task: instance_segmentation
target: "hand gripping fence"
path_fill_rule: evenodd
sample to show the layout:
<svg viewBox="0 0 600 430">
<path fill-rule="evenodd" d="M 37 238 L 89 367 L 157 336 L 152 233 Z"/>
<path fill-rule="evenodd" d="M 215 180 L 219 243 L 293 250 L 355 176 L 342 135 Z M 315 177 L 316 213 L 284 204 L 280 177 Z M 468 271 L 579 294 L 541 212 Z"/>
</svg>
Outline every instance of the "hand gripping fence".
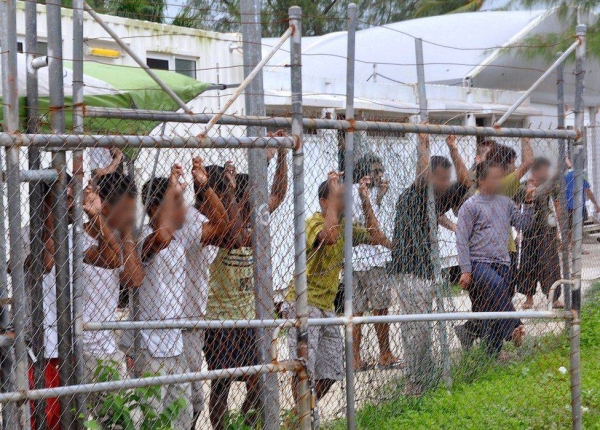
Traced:
<svg viewBox="0 0 600 430">
<path fill-rule="evenodd" d="M 539 80 L 557 71 L 559 129 L 549 130 L 502 126 L 526 95 L 492 127 L 454 125 L 440 121 L 427 109 L 423 41 L 415 39 L 420 117 L 393 121 L 354 109 L 357 6 L 348 6 L 346 111 L 311 114 L 303 104 L 302 41 L 302 9 L 289 9 L 289 27 L 263 59 L 246 60 L 246 79 L 215 113 L 196 113 L 87 2 L 73 2 L 73 127 L 66 125 L 60 1 L 48 5 L 49 124 L 43 124 L 37 93 L 37 69 L 27 69 L 27 127 L 21 128 L 18 91 L 16 1 L 0 1 L 2 22 L 3 172 L 0 207 L 6 221 L 0 224 L 0 352 L 2 425 L 8 429 L 45 428 L 54 409 L 61 429 L 114 420 L 122 426 L 126 417 L 136 426 L 151 425 L 150 407 L 173 428 L 191 423 L 197 427 L 247 425 L 253 428 L 350 428 L 382 425 L 368 410 L 383 403 L 404 413 L 402 399 L 444 389 L 451 398 L 455 384 L 481 382 L 484 364 L 494 368 L 507 357 L 520 365 L 542 353 L 559 349 L 566 326 L 569 338 L 570 420 L 574 429 L 582 428 L 580 324 L 584 288 L 582 272 L 590 262 L 582 257 L 586 234 L 593 226 L 584 222 L 585 127 L 584 120 L 585 26 L 577 26 L 577 40 Z M 537 230 L 518 223 L 510 232 L 512 266 L 473 263 L 471 283 L 487 293 L 465 284 L 461 242 L 468 207 L 482 199 L 465 164 L 466 156 L 478 161 L 489 145 L 490 161 L 506 150 L 518 160 L 514 176 L 525 163 L 537 173 L 545 161 L 534 160 L 532 145 L 549 159 L 561 179 L 550 188 L 537 184 L 534 201 L 525 175 L 516 178 L 509 194 L 513 219 L 531 217 Z M 176 104 L 180 111 L 91 106 L 84 97 L 84 12 L 88 13 Z M 192 300 L 164 296 L 184 277 L 193 283 L 185 265 L 193 245 L 183 250 L 175 265 L 165 259 L 173 241 L 184 243 L 195 231 L 176 227 L 177 211 L 169 206 L 170 217 L 160 217 L 164 202 L 151 206 L 162 184 L 166 186 L 163 199 L 195 199 L 188 209 L 202 220 L 202 258 L 214 251 L 203 273 L 208 274 L 205 309 L 189 314 L 171 313 L 173 302 L 184 309 Z M 290 115 L 267 116 L 254 96 L 262 96 L 262 69 L 289 42 Z M 576 52 L 575 128 L 564 129 L 563 60 Z M 118 286 L 107 303 L 137 287 L 134 307 L 123 301 L 107 315 L 89 316 L 89 308 L 108 290 L 91 288 L 95 278 Z M 109 212 L 131 197 L 135 231 L 120 230 Z M 126 288 L 119 274 L 133 266 L 126 252 L 145 273 L 138 285 Z M 201 210 L 212 195 L 226 223 L 219 235 L 210 229 L 219 221 Z M 37 43 L 36 10 L 28 0 L 28 45 Z M 140 192 L 128 194 L 117 186 L 103 195 L 106 180 L 116 177 Z M 237 279 L 231 298 L 217 288 L 224 272 Z M 167 231 L 172 235 L 162 249 L 147 249 L 147 240 Z M 338 235 L 332 238 L 315 228 L 331 221 L 326 215 L 343 207 L 331 227 Z M 251 107 L 245 115 L 227 114 L 242 93 Z M 90 167 L 94 153 L 107 154 L 114 171 L 105 174 L 106 166 Z M 118 347 L 110 354 L 94 352 L 94 339 L 107 339 Z M 178 274 L 166 278 L 153 298 L 144 294 L 168 268 Z M 438 164 L 449 165 L 449 190 L 435 174 Z M 484 289 L 495 283 L 511 292 L 508 300 Z M 170 342 L 184 352 L 150 352 Z M 185 349 L 199 340 L 193 363 Z M 54 354 L 46 349 L 51 333 L 56 333 Z M 246 48 L 261 37 L 245 33 Z M 48 371 L 57 373 L 54 386 L 45 378 Z M 110 194 L 123 192 L 124 200 L 112 201 Z M 158 219 L 168 227 L 151 230 Z M 251 188 L 245 201 L 242 188 Z M 103 124 L 92 131 L 88 124 Z M 538 280 L 544 295 L 537 294 Z"/>
</svg>

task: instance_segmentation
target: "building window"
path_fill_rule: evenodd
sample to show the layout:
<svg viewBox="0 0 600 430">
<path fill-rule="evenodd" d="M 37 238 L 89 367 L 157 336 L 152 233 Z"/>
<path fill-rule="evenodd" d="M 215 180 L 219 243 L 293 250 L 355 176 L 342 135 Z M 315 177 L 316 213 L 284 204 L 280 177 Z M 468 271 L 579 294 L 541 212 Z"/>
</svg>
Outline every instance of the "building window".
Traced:
<svg viewBox="0 0 600 430">
<path fill-rule="evenodd" d="M 175 72 L 182 74 L 191 78 L 196 79 L 196 61 L 192 60 L 179 58 L 175 58 Z"/>
<path fill-rule="evenodd" d="M 45 42 L 39 42 L 38 40 L 37 45 L 37 52 L 36 54 L 40 56 L 46 56 L 47 54 L 47 43 Z M 17 42 L 17 52 L 19 53 L 23 53 L 25 52 L 24 47 L 24 42 Z"/>
<path fill-rule="evenodd" d="M 164 59 L 160 59 L 152 58 L 148 57 L 146 61 L 147 66 L 151 68 L 152 69 L 165 70 L 169 71 L 169 61 Z"/>
</svg>

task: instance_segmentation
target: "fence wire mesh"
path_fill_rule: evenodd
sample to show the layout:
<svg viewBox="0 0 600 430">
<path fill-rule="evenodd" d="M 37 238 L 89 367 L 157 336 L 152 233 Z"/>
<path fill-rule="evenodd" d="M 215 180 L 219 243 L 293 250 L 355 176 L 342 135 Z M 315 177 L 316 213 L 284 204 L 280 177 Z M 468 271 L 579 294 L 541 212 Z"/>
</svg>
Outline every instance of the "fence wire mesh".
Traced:
<svg viewBox="0 0 600 430">
<path fill-rule="evenodd" d="M 155 148 L 92 147 L 85 150 L 83 206 L 82 314 L 67 319 L 83 323 L 83 375 L 77 376 L 74 365 L 59 354 L 59 339 L 73 334 L 60 332 L 57 311 L 61 291 L 56 284 L 56 271 L 73 272 L 72 257 L 64 268 L 54 265 L 55 238 L 57 197 L 49 185 L 39 184 L 42 200 L 31 207 L 31 184 L 21 185 L 25 269 L 29 275 L 41 264 L 42 277 L 27 277 L 29 315 L 27 335 L 31 354 L 31 389 L 77 384 L 101 384 L 93 393 L 64 395 L 62 403 L 53 397 L 32 402 L 32 420 L 43 420 L 49 428 L 60 428 L 61 408 L 74 407 L 76 398 L 84 399 L 85 412 L 78 411 L 88 427 L 119 428 L 240 428 L 261 426 L 267 402 L 276 402 L 282 428 L 296 428 L 292 366 L 278 366 L 296 360 L 296 328 L 273 329 L 296 317 L 293 292 L 294 251 L 291 155 L 287 149 L 268 148 L 268 200 L 271 258 L 257 258 L 252 251 L 251 219 L 261 208 L 251 207 L 247 152 L 257 149 L 176 149 L 157 137 Z M 573 203 L 573 170 L 561 171 L 557 141 L 549 139 L 520 139 L 382 132 L 356 132 L 354 178 L 346 178 L 342 173 L 344 132 L 316 129 L 304 135 L 308 318 L 330 318 L 343 314 L 342 194 L 354 193 L 353 308 L 354 316 L 383 316 L 466 312 L 545 311 L 562 309 L 570 256 Z M 392 405 L 400 415 L 407 406 L 398 399 L 419 398 L 442 387 L 475 382 L 495 363 L 517 363 L 564 346 L 565 320 L 549 319 L 395 322 L 355 324 L 353 330 L 356 408 L 360 411 L 379 405 Z M 308 330 L 308 371 L 315 400 L 312 422 L 325 428 L 342 426 L 346 412 L 343 329 L 340 325 L 311 325 Z M 197 136 L 204 125 L 156 123 L 149 136 Z M 267 303 L 259 303 L 254 271 L 271 272 L 273 289 Z M 111 381 L 133 381 L 136 377 L 164 378 L 148 387 L 112 390 Z M 435 198 L 437 245 L 431 240 L 428 199 L 429 184 Z M 69 224 L 75 200 L 70 156 L 66 183 Z M 102 324 L 134 320 L 152 322 L 153 328 L 137 330 Z M 215 135 L 236 138 L 246 134 L 242 126 L 217 126 Z M 258 307 L 276 310 L 265 319 L 281 319 L 261 329 Z M 274 393 L 260 374 L 279 370 Z M 557 424 L 569 422 L 568 411 L 556 411 Z M 568 394 L 567 376 L 552 383 Z M 359 427 L 370 428 L 367 413 L 359 415 Z M 43 221 L 37 231 L 28 227 L 35 215 Z M 29 245 L 44 244 L 35 261 Z M 42 167 L 51 167 L 50 153 L 43 153 Z M 259 338 L 273 336 L 273 352 Z M 270 136 L 287 137 L 289 130 L 272 130 Z M 64 384 L 62 366 L 69 366 L 69 383 Z M 73 250 L 72 227 L 67 238 L 70 256 Z M 208 372 L 193 382 L 190 372 Z M 460 273 L 473 273 L 470 286 Z M 193 328 L 203 321 L 211 321 L 209 328 Z"/>
<path fill-rule="evenodd" d="M 396 420 L 397 426 L 426 427 L 438 424 L 423 412 L 433 403 L 444 412 L 456 414 L 464 427 L 472 426 L 469 399 L 496 399 L 501 394 L 490 380 L 500 368 L 531 385 L 530 373 L 547 391 L 535 391 L 538 401 L 562 401 L 550 413 L 557 429 L 577 420 L 568 408 L 574 362 L 555 368 L 548 354 L 580 353 L 567 345 L 567 331 L 578 323 L 579 302 L 571 306 L 571 290 L 578 287 L 571 262 L 583 262 L 584 279 L 593 279 L 596 268 L 586 252 L 594 251 L 598 207 L 593 192 L 600 182 L 594 166 L 592 179 L 579 182 L 581 156 L 574 141 L 541 137 L 533 130 L 510 127 L 503 132 L 521 138 L 500 137 L 503 131 L 444 126 L 460 124 L 463 117 L 430 119 L 437 127 L 418 129 L 414 117 L 377 116 L 366 111 L 347 121 L 334 109 L 304 110 L 305 126 L 300 140 L 297 118 L 277 117 L 265 128 L 243 116 L 230 116 L 206 133 L 206 124 L 147 117 L 135 120 L 135 110 L 125 108 L 110 115 L 91 109 L 78 126 L 73 115 L 74 107 L 39 106 L 33 134 L 16 135 L 8 126 L 0 136 L 5 151 L 0 255 L 12 255 L 7 268 L 1 266 L 3 327 L 0 398 L 3 428 L 201 429 L 294 428 L 352 428 L 356 410 L 358 428 L 383 428 L 382 418 Z M 514 427 L 540 428 L 528 418 L 539 403 L 532 402 L 515 412 L 507 398 L 506 415 L 515 414 Z M 589 159 L 596 160 L 597 130 L 588 129 Z M 309 378 L 310 409 L 301 409 L 303 379 Z M 131 105 L 162 92 L 157 88 L 134 95 Z M 178 106 L 165 96 L 153 109 L 172 111 Z M 252 165 L 250 151 L 263 151 L 265 166 Z M 575 229 L 585 219 L 583 254 Z M 352 266 L 351 289 L 344 288 L 344 267 Z M 56 117 L 65 114 L 66 134 L 57 132 Z M 305 225 L 298 229 L 295 213 L 304 205 Z M 351 221 L 343 216 L 348 194 L 352 195 Z M 344 242 L 345 226 L 351 225 L 352 244 Z M 353 152 L 346 151 L 347 133 L 353 133 Z M 474 427 L 489 425 L 479 414 Z M 344 261 L 344 250 L 351 248 L 352 261 Z M 343 172 L 349 156 L 353 172 Z M 251 174 L 262 169 L 268 179 Z M 77 150 L 84 149 L 82 169 Z M 301 61 L 290 65 L 299 73 Z M 84 85 L 93 95 L 93 82 Z"/>
</svg>

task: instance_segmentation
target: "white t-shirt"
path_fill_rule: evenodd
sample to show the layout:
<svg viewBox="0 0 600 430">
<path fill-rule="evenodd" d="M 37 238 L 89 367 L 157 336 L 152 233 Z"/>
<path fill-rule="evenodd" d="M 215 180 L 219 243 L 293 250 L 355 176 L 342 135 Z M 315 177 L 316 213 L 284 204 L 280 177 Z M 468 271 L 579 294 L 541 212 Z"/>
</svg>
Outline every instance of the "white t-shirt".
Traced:
<svg viewBox="0 0 600 430">
<path fill-rule="evenodd" d="M 195 240 L 186 249 L 186 298 L 182 315 L 185 318 L 196 319 L 205 316 L 208 297 L 209 281 L 209 266 L 216 256 L 219 248 L 211 246 L 206 247 L 201 244 L 200 240 Z M 191 208 L 187 214 L 189 225 L 196 225 L 196 230 L 195 234 L 201 237 L 203 225 L 209 220 L 195 208 Z"/>
<path fill-rule="evenodd" d="M 389 250 L 383 246 L 365 245 L 353 246 L 353 258 L 352 263 L 354 271 L 365 271 L 377 267 L 385 267 L 388 262 L 391 261 L 391 254 Z M 366 227 L 366 223 L 360 197 L 358 191 L 359 184 L 352 184 L 353 200 L 353 221 L 359 223 L 361 226 Z M 376 203 L 377 193 L 377 189 L 372 189 L 370 193 L 370 198 L 373 211 L 377 219 L 381 222 L 379 208 Z"/>
<path fill-rule="evenodd" d="M 49 359 L 58 358 L 58 336 L 57 321 L 56 288 L 56 271 L 54 266 L 50 272 L 43 275 L 42 280 L 43 301 L 42 303 L 44 315 L 43 325 L 44 329 L 44 358 Z M 24 252 L 23 254 L 25 259 L 30 253 L 30 226 L 25 226 L 21 231 L 23 240 Z M 73 250 L 72 229 L 69 227 L 69 250 Z M 69 257 L 70 263 L 72 266 L 72 252 L 69 252 Z"/>
<path fill-rule="evenodd" d="M 186 267 L 187 263 L 186 250 L 193 246 L 200 246 L 201 235 L 203 222 L 196 222 L 198 217 L 188 214 L 184 227 L 176 232 L 168 247 L 159 252 L 150 260 L 144 263 L 145 271 L 145 277 L 139 292 L 140 310 L 140 320 L 171 320 L 181 318 L 184 314 L 186 295 Z M 183 341 L 180 329 L 161 329 L 159 330 L 142 330 L 142 340 L 152 357 L 161 358 L 179 356 L 183 351 Z M 152 232 L 152 226 L 145 225 L 141 236 L 144 238 Z"/>
<path fill-rule="evenodd" d="M 120 275 L 123 268 L 107 269 L 83 263 L 82 278 L 83 294 L 82 298 L 83 308 L 83 322 L 102 322 L 115 320 L 115 314 L 118 304 L 120 284 Z M 108 355 L 116 353 L 117 347 L 112 331 L 107 330 L 83 332 L 84 351 L 96 355 Z M 83 252 L 94 246 L 99 242 L 84 231 L 83 236 Z"/>
</svg>

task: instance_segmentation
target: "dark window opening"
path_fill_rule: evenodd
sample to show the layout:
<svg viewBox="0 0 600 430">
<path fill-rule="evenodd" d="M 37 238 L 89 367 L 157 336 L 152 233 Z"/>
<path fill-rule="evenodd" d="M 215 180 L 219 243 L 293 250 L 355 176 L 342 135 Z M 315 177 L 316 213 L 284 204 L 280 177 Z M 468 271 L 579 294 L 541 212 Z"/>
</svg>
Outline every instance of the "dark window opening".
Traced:
<svg viewBox="0 0 600 430">
<path fill-rule="evenodd" d="M 169 69 L 169 64 L 168 60 L 161 59 L 151 58 L 148 57 L 146 61 L 147 66 L 151 68 L 151 69 L 164 70 L 168 71 Z"/>
</svg>

